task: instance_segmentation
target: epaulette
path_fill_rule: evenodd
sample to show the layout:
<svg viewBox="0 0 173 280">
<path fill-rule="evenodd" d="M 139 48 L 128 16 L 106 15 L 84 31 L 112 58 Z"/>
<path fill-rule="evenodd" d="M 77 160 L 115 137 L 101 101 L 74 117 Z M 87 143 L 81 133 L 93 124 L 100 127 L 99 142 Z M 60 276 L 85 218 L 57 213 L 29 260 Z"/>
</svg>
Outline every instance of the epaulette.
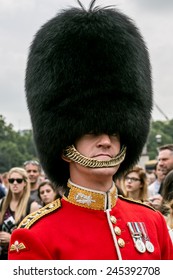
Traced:
<svg viewBox="0 0 173 280">
<path fill-rule="evenodd" d="M 151 209 L 155 211 L 156 211 L 156 209 L 149 205 L 144 202 L 143 202 L 139 200 L 133 200 L 135 199 L 125 197 L 121 195 L 118 195 L 119 198 L 123 200 L 125 200 L 129 202 L 136 203 L 134 204 L 139 204 L 146 207 Z"/>
<path fill-rule="evenodd" d="M 50 203 L 36 211 L 26 216 L 19 225 L 18 228 L 24 228 L 28 229 L 38 220 L 44 216 L 52 212 L 61 207 L 61 200 L 59 198 L 54 201 Z"/>
</svg>

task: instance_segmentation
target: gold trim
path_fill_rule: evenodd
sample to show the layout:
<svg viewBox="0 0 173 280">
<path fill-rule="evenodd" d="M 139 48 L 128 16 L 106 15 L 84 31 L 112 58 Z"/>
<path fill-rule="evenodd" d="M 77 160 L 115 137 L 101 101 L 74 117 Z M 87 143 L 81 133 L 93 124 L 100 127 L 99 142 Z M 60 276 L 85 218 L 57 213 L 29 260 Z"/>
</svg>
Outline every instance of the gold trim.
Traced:
<svg viewBox="0 0 173 280">
<path fill-rule="evenodd" d="M 26 216 L 19 225 L 18 228 L 24 228 L 29 229 L 37 220 L 51 212 L 52 212 L 57 209 L 61 207 L 61 203 L 60 199 L 58 199 L 53 202 L 32 213 Z"/>
<path fill-rule="evenodd" d="M 138 204 L 142 205 L 155 211 L 158 211 L 156 209 L 149 205 L 144 202 L 137 200 L 133 200 L 135 199 L 125 197 L 121 195 L 118 195 L 119 198 L 125 200 Z"/>
<path fill-rule="evenodd" d="M 69 159 L 85 167 L 96 168 L 103 168 L 114 167 L 118 165 L 124 160 L 126 153 L 126 148 L 127 147 L 123 146 L 119 154 L 113 158 L 109 160 L 104 161 L 100 160 L 98 160 L 86 157 L 81 154 L 75 149 L 74 145 L 72 145 L 68 147 L 63 151 L 63 156 L 68 159 Z"/>
<path fill-rule="evenodd" d="M 78 186 L 74 185 L 69 181 L 68 180 L 67 187 L 69 188 L 69 192 L 67 196 L 64 194 L 63 198 L 73 204 L 86 208 L 96 210 L 103 210 L 107 209 L 107 203 L 109 203 L 111 208 L 115 206 L 116 205 L 117 195 L 117 190 L 114 184 L 113 185 L 111 189 L 107 192 L 100 192 L 94 191 Z"/>
</svg>

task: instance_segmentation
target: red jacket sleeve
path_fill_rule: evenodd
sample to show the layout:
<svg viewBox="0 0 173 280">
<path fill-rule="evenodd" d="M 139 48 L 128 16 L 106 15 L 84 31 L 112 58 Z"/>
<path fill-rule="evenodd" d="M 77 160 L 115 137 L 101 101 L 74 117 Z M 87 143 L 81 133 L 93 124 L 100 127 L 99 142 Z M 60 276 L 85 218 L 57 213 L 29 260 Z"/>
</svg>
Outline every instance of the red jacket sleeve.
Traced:
<svg viewBox="0 0 173 280">
<path fill-rule="evenodd" d="M 11 260 L 47 260 L 52 259 L 46 247 L 41 241 L 39 237 L 40 236 L 37 236 L 31 231 L 27 229 L 17 229 L 13 231 L 9 247 L 8 259 Z"/>
</svg>

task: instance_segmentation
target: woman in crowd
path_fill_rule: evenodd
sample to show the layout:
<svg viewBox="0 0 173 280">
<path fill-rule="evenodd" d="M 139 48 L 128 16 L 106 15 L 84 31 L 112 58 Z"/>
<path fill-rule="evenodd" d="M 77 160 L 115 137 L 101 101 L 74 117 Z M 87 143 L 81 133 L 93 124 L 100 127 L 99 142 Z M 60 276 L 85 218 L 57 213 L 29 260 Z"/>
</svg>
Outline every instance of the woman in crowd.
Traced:
<svg viewBox="0 0 173 280">
<path fill-rule="evenodd" d="M 39 209 L 40 205 L 36 202 L 30 199 L 30 185 L 27 173 L 23 168 L 15 167 L 9 171 L 8 176 L 9 186 L 9 190 L 7 194 L 1 202 L 0 209 L 0 259 L 7 259 L 7 252 L 10 239 L 12 231 L 17 228 L 19 224 L 25 216 Z"/>
<path fill-rule="evenodd" d="M 52 202 L 58 197 L 55 186 L 54 187 L 53 183 L 46 179 L 47 180 L 42 181 L 39 185 L 38 190 L 38 195 L 41 200 L 43 204 L 43 206 L 44 206 Z"/>
<path fill-rule="evenodd" d="M 125 197 L 131 198 L 135 200 L 139 200 L 142 202 L 143 202 L 147 201 L 148 197 L 147 192 L 147 186 L 148 188 L 147 181 L 147 176 L 145 171 L 142 167 L 138 166 L 135 166 L 127 172 L 124 176 L 123 178 L 123 182 L 122 186 Z"/>
</svg>

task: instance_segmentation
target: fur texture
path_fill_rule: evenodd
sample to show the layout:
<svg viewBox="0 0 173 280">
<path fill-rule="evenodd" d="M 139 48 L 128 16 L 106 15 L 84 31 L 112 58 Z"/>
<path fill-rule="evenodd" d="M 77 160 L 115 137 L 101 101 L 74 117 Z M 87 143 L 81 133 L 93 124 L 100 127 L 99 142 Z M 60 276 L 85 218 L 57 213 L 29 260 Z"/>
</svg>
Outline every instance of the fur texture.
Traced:
<svg viewBox="0 0 173 280">
<path fill-rule="evenodd" d="M 37 33 L 30 49 L 26 73 L 26 95 L 31 118 L 36 146 L 42 166 L 49 178 L 58 185 L 65 185 L 69 177 L 68 164 L 61 159 L 62 150 L 69 145 L 74 144 L 75 139 L 91 131 L 110 134 L 120 132 L 121 143 L 127 146 L 126 158 L 118 170 L 118 174 L 122 173 L 138 161 L 149 132 L 152 103 L 152 93 L 151 72 L 148 51 L 141 35 L 132 20 L 117 10 L 111 9 L 99 9 L 87 11 L 81 9 L 73 8 L 62 12 L 46 23 Z"/>
</svg>

